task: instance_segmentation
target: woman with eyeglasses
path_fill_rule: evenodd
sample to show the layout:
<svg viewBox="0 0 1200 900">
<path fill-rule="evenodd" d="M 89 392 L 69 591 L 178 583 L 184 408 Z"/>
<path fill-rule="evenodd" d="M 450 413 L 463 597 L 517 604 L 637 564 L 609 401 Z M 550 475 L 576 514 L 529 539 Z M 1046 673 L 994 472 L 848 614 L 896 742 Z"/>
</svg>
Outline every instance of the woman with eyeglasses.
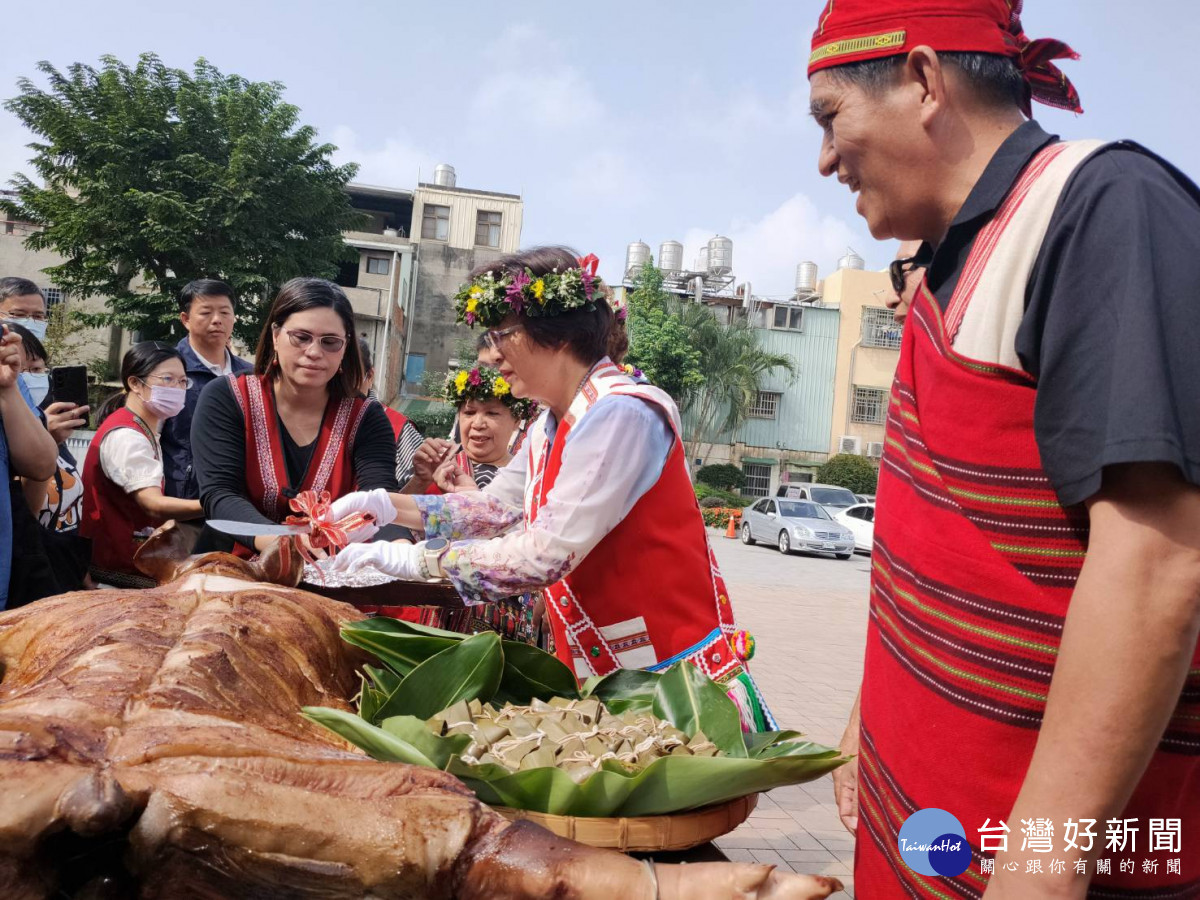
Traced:
<svg viewBox="0 0 1200 900">
<path fill-rule="evenodd" d="M 499 358 L 499 372 L 515 396 L 534 400 L 546 410 L 533 425 L 521 451 L 481 492 L 461 470 L 442 480 L 452 492 L 442 496 L 415 496 L 377 491 L 353 494 L 334 505 L 334 516 L 366 511 L 380 524 L 394 522 L 424 530 L 430 539 L 415 545 L 351 546 L 337 553 L 334 568 L 351 570 L 363 564 L 412 581 L 448 579 L 469 604 L 543 590 L 557 655 L 581 680 L 625 668 L 664 669 L 688 659 L 724 686 L 739 708 L 745 729 L 774 729 L 774 720 L 745 667 L 754 642 L 736 627 L 729 595 L 716 567 L 689 474 L 677 407 L 667 394 L 639 380 L 617 363 L 627 345 L 622 316 L 610 306 L 608 291 L 596 275 L 595 256 L 579 260 L 567 249 L 550 247 L 504 257 L 478 272 L 455 298 L 459 321 L 484 327 Z M 369 536 L 370 525 L 351 537 Z"/>
<path fill-rule="evenodd" d="M 137 572 L 132 559 L 141 541 L 166 520 L 196 519 L 203 513 L 199 501 L 167 497 L 163 491 L 164 476 L 159 436 L 163 423 L 182 409 L 188 383 L 183 360 L 176 348 L 155 340 L 135 344 L 125 355 L 121 369 L 122 391 L 109 397 L 98 411 L 97 428 L 84 461 L 82 518 L 79 533 L 91 541 L 91 577 L 100 584 L 121 587 L 151 587 L 154 582 Z"/>
<path fill-rule="evenodd" d="M 365 372 L 355 334 L 352 306 L 341 288 L 325 279 L 296 277 L 282 287 L 272 305 L 259 340 L 253 373 L 216 379 L 203 390 L 192 426 L 193 457 L 206 518 L 258 524 L 277 524 L 293 513 L 289 502 L 303 491 L 329 492 L 335 499 L 358 488 L 396 490 L 395 436 L 381 404 L 360 394 Z M 279 540 L 274 536 L 229 537 L 206 527 L 197 544 L 196 553 L 225 549 L 247 557 Z M 386 539 L 406 538 L 406 530 L 394 527 L 380 536 Z"/>
</svg>

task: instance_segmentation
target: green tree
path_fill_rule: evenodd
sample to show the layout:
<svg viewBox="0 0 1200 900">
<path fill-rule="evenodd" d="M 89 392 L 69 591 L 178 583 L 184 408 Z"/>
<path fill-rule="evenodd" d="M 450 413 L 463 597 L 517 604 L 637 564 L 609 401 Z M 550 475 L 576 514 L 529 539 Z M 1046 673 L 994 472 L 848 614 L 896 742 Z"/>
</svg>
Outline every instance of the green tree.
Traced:
<svg viewBox="0 0 1200 900">
<path fill-rule="evenodd" d="M 701 353 L 694 343 L 679 312 L 679 301 L 663 289 L 663 273 L 648 260 L 634 279 L 634 288 L 629 296 L 627 325 L 630 343 L 627 361 L 643 371 L 652 383 L 668 393 L 678 404 L 683 405 L 691 393 L 704 383 L 704 375 L 701 368 Z"/>
<path fill-rule="evenodd" d="M 875 494 L 877 485 L 878 473 L 874 465 L 867 459 L 861 456 L 850 454 L 839 454 L 830 458 L 817 472 L 817 482 L 844 487 L 854 493 L 863 494 Z"/>
<path fill-rule="evenodd" d="M 89 325 L 117 324 L 153 337 L 181 333 L 175 300 L 182 286 L 196 277 L 222 277 L 243 297 L 236 334 L 253 346 L 265 304 L 283 281 L 300 274 L 332 277 L 339 261 L 349 258 L 340 233 L 361 221 L 343 190 L 357 167 L 332 165 L 332 145 L 316 143 L 315 129 L 298 123 L 299 109 L 282 101 L 283 86 L 224 74 L 201 58 L 189 72 L 165 66 L 154 54 L 143 54 L 133 68 L 108 55 L 97 69 L 77 62 L 62 73 L 45 61 L 37 65 L 49 83 L 45 91 L 26 78 L 18 82 L 20 94 L 4 104 L 41 140 L 30 145 L 40 186 L 21 174 L 12 179 L 18 199 L 0 204 L 10 214 L 40 226 L 25 242 L 27 248 L 55 250 L 66 262 L 46 270 L 55 283 L 79 298 L 102 296 L 110 299 L 107 312 L 80 317 Z"/>
<path fill-rule="evenodd" d="M 745 486 L 745 475 L 741 469 L 731 464 L 715 464 L 704 466 L 697 471 L 695 478 L 696 482 L 721 489 L 732 490 L 739 490 Z"/>
<path fill-rule="evenodd" d="M 795 362 L 788 356 L 767 351 L 760 344 L 755 330 L 745 318 L 736 318 L 727 323 L 719 321 L 709 308 L 699 304 L 689 303 L 680 305 L 679 313 L 692 345 L 701 351 L 701 367 L 704 377 L 703 384 L 689 395 L 680 410 L 686 415 L 685 442 L 689 459 L 703 456 L 699 449 L 715 442 L 720 436 L 734 431 L 744 423 L 755 400 L 763 379 L 777 370 L 782 370 L 791 379 L 796 373 Z"/>
</svg>

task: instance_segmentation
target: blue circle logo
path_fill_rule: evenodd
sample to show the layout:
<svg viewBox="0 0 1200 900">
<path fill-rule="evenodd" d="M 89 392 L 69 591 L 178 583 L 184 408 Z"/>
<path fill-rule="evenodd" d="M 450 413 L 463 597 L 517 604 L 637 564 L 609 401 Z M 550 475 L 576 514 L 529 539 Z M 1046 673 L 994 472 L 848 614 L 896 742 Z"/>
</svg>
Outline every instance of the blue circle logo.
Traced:
<svg viewBox="0 0 1200 900">
<path fill-rule="evenodd" d="M 901 856 L 910 869 L 922 875 L 955 877 L 962 874 L 970 866 L 972 855 L 963 827 L 956 817 L 944 810 L 936 808 L 921 809 L 909 817 L 901 827 L 898 838 L 898 848 Z"/>
</svg>

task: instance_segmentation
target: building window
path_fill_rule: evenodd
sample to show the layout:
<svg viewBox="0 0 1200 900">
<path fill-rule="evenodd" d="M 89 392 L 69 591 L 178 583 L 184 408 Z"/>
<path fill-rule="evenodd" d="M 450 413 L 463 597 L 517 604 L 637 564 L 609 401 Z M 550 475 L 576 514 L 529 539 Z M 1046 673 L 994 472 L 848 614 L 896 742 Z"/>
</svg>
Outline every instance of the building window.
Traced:
<svg viewBox="0 0 1200 900">
<path fill-rule="evenodd" d="M 442 241 L 448 241 L 450 208 L 446 206 L 430 205 L 423 206 L 422 231 L 422 239 L 430 239 Z"/>
<path fill-rule="evenodd" d="M 803 309 L 782 306 L 775 306 L 774 311 L 773 329 L 801 331 L 802 327 Z"/>
<path fill-rule="evenodd" d="M 367 260 L 366 270 L 368 274 L 386 275 L 390 274 L 390 264 L 391 260 L 385 257 L 368 257 Z"/>
<path fill-rule="evenodd" d="M 767 497 L 770 493 L 771 469 L 770 465 L 756 464 L 743 464 L 743 472 L 746 477 L 746 484 L 742 491 L 745 496 L 754 497 Z"/>
<path fill-rule="evenodd" d="M 777 416 L 778 404 L 782 393 L 766 391 L 758 391 L 748 413 L 750 418 L 775 419 Z"/>
<path fill-rule="evenodd" d="M 502 216 L 501 212 L 493 212 L 480 210 L 477 214 L 477 222 L 475 238 L 475 244 L 479 246 L 499 248 L 500 244 L 500 229 Z"/>
<path fill-rule="evenodd" d="M 902 326 L 895 321 L 894 314 L 890 309 L 864 307 L 862 311 L 862 346 L 892 349 L 899 349 L 901 344 Z"/>
<path fill-rule="evenodd" d="M 855 423 L 870 424 L 884 424 L 888 398 L 887 391 L 880 389 L 855 387 L 854 394 L 851 421 Z"/>
<path fill-rule="evenodd" d="M 43 292 L 47 307 L 52 307 L 62 302 L 64 298 L 64 294 L 62 290 L 58 288 L 51 287 L 45 289 Z"/>
</svg>

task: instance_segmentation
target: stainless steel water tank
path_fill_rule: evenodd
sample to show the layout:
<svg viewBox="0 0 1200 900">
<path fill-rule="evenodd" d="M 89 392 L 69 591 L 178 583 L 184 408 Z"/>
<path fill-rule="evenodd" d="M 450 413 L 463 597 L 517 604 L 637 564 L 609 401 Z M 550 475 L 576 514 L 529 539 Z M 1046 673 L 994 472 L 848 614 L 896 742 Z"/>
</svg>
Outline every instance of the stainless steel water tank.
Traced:
<svg viewBox="0 0 1200 900">
<path fill-rule="evenodd" d="M 683 266 L 683 245 L 678 241 L 665 241 L 660 245 L 659 268 L 665 274 L 674 274 L 680 272 Z"/>
<path fill-rule="evenodd" d="M 854 269 L 861 270 L 865 268 L 865 261 L 851 248 L 847 248 L 847 254 L 840 258 L 837 265 L 839 269 Z"/>
<path fill-rule="evenodd" d="M 636 241 L 628 244 L 625 271 L 628 277 L 635 277 L 645 264 L 651 257 L 651 249 L 647 244 L 641 241 Z"/>
<path fill-rule="evenodd" d="M 733 272 L 733 241 L 725 237 L 718 235 L 710 239 L 707 246 L 708 251 L 707 260 L 707 271 L 714 275 L 727 275 Z"/>
<path fill-rule="evenodd" d="M 448 187 L 456 187 L 456 174 L 453 166 L 446 164 L 438 164 L 434 170 L 434 184 L 439 186 Z"/>
<path fill-rule="evenodd" d="M 795 287 L 797 294 L 810 294 L 816 291 L 818 276 L 818 267 L 815 262 L 805 261 L 797 265 Z"/>
</svg>

